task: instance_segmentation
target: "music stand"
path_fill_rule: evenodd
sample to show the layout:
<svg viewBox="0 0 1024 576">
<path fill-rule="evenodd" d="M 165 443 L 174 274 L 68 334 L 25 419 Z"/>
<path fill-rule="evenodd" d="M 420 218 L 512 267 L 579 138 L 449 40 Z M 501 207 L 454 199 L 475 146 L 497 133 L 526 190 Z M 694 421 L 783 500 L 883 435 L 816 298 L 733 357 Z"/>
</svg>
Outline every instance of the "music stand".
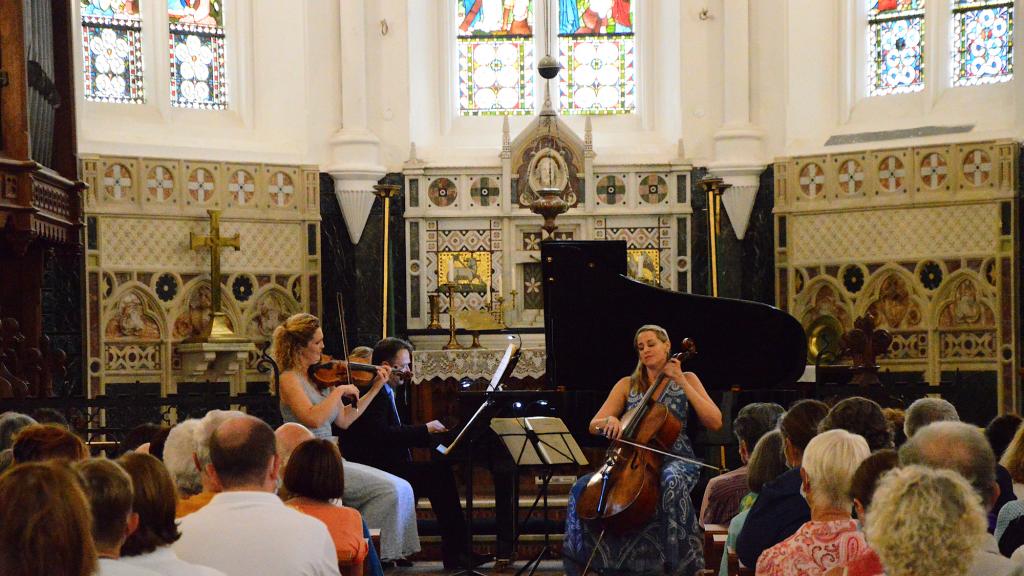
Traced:
<svg viewBox="0 0 1024 576">
<path fill-rule="evenodd" d="M 516 572 L 517 576 L 529 569 L 529 576 L 533 575 L 539 564 L 550 551 L 548 520 L 548 492 L 554 466 L 562 464 L 574 464 L 578 467 L 588 464 L 587 459 L 562 420 L 556 417 L 529 417 L 525 418 L 492 418 L 491 427 L 506 446 L 514 460 L 517 468 L 528 466 L 542 466 L 544 470 L 541 488 L 530 507 L 523 521 L 524 529 L 540 501 L 543 497 L 544 530 L 544 545 L 536 557 L 532 559 Z M 522 531 L 516 530 L 514 545 L 518 543 Z"/>
<path fill-rule="evenodd" d="M 448 456 L 461 444 L 467 444 L 467 463 L 464 474 L 464 482 L 466 486 L 466 516 L 467 538 L 471 552 L 473 539 L 473 447 L 482 430 L 489 425 L 491 418 L 501 407 L 491 393 L 500 391 L 504 383 L 514 370 L 520 356 L 520 346 L 510 342 L 493 376 L 487 389 L 488 394 L 485 400 L 448 446 L 439 445 L 435 448 L 441 455 Z M 470 575 L 479 576 L 487 575 L 471 568 L 458 572 L 455 576 Z"/>
</svg>

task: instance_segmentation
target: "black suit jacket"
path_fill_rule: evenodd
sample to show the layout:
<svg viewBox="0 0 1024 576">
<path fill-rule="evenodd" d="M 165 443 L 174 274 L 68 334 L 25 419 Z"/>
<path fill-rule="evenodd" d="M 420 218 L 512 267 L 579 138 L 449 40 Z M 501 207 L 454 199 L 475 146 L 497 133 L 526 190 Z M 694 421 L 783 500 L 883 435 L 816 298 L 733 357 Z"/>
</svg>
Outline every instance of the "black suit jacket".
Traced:
<svg viewBox="0 0 1024 576">
<path fill-rule="evenodd" d="M 347 429 L 339 432 L 339 436 L 342 452 L 345 459 L 383 469 L 391 465 L 403 463 L 410 461 L 409 449 L 413 447 L 429 447 L 431 443 L 430 435 L 425 425 L 404 425 L 397 420 L 386 391 L 382 389 L 365 409 L 364 413 Z"/>
</svg>

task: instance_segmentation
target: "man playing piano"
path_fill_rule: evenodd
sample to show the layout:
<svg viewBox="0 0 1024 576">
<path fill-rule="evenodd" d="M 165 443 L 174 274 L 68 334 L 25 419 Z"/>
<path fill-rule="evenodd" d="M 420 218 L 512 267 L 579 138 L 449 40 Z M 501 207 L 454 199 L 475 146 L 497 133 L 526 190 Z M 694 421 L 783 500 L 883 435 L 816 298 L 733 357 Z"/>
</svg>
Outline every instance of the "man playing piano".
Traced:
<svg viewBox="0 0 1024 576">
<path fill-rule="evenodd" d="M 375 344 L 371 363 L 380 366 L 390 366 L 393 370 L 391 380 L 366 408 L 364 414 L 346 430 L 341 432 L 340 439 L 345 458 L 383 470 L 405 479 L 410 483 L 417 498 L 422 495 L 427 496 L 437 517 L 442 539 L 442 557 L 445 568 L 472 567 L 487 561 L 490 557 L 473 553 L 467 534 L 466 525 L 453 472 L 449 462 L 435 458 L 428 461 L 413 461 L 410 449 L 414 447 L 431 447 L 439 442 L 434 438 L 448 430 L 437 420 L 417 425 L 403 424 L 395 403 L 395 388 L 400 382 L 398 374 L 410 372 L 412 346 L 407 341 L 396 338 L 386 338 Z M 502 550 L 502 544 L 511 545 L 499 538 L 498 558 L 509 558 L 511 550 Z M 512 522 L 499 506 L 497 520 L 500 526 Z M 496 482 L 496 498 L 511 497 L 497 489 L 508 483 Z"/>
</svg>

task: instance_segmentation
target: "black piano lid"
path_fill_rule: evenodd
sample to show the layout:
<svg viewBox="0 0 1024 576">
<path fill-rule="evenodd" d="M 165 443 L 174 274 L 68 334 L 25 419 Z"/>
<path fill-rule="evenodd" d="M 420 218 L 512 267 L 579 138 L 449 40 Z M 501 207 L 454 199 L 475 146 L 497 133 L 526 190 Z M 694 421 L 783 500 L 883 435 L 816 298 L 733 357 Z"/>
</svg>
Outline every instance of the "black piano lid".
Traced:
<svg viewBox="0 0 1024 576">
<path fill-rule="evenodd" d="M 803 373 L 806 363 L 806 342 L 804 330 L 798 321 L 786 312 L 762 303 L 687 294 L 650 286 L 626 277 L 626 243 L 622 241 L 545 241 L 541 246 L 544 291 L 547 382 L 549 386 L 562 386 L 569 390 L 607 390 L 620 378 L 632 372 L 638 359 L 632 341 L 636 329 L 645 324 L 658 324 L 668 331 L 675 352 L 683 338 L 692 338 L 698 354 L 683 367 L 696 373 L 708 389 L 726 389 L 737 386 L 743 389 L 770 388 L 794 383 Z"/>
</svg>

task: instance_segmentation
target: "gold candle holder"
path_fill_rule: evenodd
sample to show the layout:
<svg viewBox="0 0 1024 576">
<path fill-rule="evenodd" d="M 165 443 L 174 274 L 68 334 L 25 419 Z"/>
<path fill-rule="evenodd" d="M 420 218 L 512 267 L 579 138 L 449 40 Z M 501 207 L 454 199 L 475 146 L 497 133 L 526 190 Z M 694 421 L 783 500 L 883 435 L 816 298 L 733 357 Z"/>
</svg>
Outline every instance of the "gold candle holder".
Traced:
<svg viewBox="0 0 1024 576">
<path fill-rule="evenodd" d="M 430 322 L 426 329 L 435 330 L 443 329 L 439 319 L 440 317 L 440 299 L 441 295 L 436 292 L 428 295 Z"/>
<path fill-rule="evenodd" d="M 456 335 L 457 329 L 454 308 L 454 300 L 453 298 L 455 285 L 450 283 L 445 285 L 447 292 L 448 299 L 449 331 L 449 341 L 443 347 L 444 350 L 463 349 L 463 347 L 458 341 Z"/>
</svg>

